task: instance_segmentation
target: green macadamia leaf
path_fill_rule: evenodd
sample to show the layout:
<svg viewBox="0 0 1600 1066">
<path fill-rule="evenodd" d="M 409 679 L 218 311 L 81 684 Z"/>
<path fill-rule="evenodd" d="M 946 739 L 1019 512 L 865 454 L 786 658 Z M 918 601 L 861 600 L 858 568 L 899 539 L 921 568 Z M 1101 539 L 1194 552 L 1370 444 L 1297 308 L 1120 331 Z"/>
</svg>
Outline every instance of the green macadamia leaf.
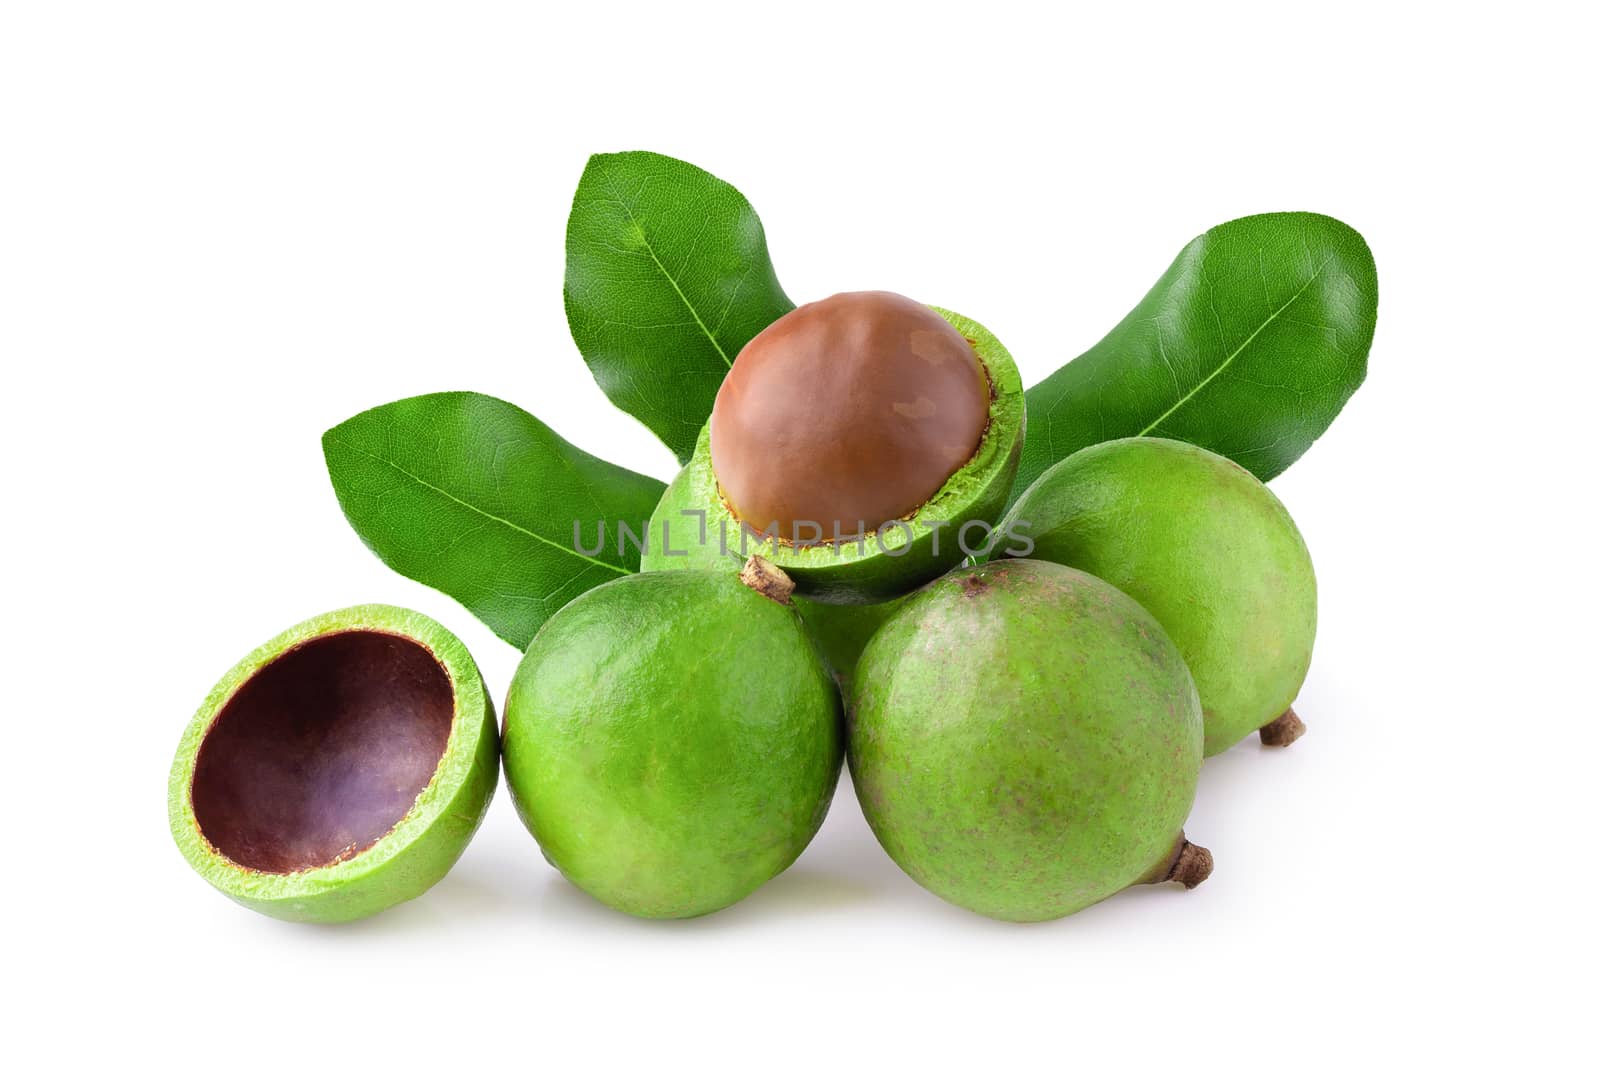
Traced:
<svg viewBox="0 0 1600 1066">
<path fill-rule="evenodd" d="M 1187 441 L 1234 460 L 1265 482 L 1289 467 L 1321 435 L 1363 381 L 1376 321 L 1378 293 L 1374 259 L 1363 238 L 1346 224 L 1318 213 L 1290 212 L 1248 216 L 1216 226 L 1189 243 L 1141 302 L 1099 343 L 1027 391 L 1027 435 L 1013 499 L 1054 463 L 1089 445 L 1129 437 L 1153 436 Z"/>
<path fill-rule="evenodd" d="M 566 234 L 565 307 L 571 334 L 601 388 L 616 406 L 638 419 L 673 451 L 680 463 L 689 460 L 725 374 L 747 341 L 795 306 L 781 288 L 769 257 L 762 223 L 748 201 L 733 186 L 692 165 L 664 155 L 635 151 L 591 156 L 574 197 Z"/>
<path fill-rule="evenodd" d="M 618 523 L 641 532 L 664 488 L 662 482 L 604 461 L 572 445 L 532 415 L 504 401 L 472 392 L 444 392 L 414 397 L 370 409 L 329 430 L 322 439 L 329 475 L 347 519 L 371 550 L 393 570 L 453 596 L 505 640 L 523 650 L 549 615 L 580 593 L 639 568 L 639 547 L 618 534 Z"/>
</svg>

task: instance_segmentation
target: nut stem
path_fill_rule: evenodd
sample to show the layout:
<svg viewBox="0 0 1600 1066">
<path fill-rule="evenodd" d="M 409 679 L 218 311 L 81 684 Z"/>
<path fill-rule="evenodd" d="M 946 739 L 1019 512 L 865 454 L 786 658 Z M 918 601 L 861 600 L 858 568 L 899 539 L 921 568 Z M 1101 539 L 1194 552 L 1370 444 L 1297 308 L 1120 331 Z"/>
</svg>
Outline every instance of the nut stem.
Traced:
<svg viewBox="0 0 1600 1066">
<path fill-rule="evenodd" d="M 1182 884 L 1186 889 L 1192 889 L 1206 879 L 1212 871 L 1214 865 L 1211 853 L 1208 849 L 1192 843 L 1181 833 L 1178 840 L 1167 857 L 1138 882 L 1142 884 L 1157 884 L 1171 882 Z"/>
<path fill-rule="evenodd" d="M 782 569 L 761 556 L 752 554 L 739 573 L 739 580 L 750 589 L 783 606 L 789 606 L 795 584 Z"/>
<path fill-rule="evenodd" d="M 1156 869 L 1143 883 L 1160 883 L 1173 882 L 1181 884 L 1187 889 L 1192 889 L 1205 880 L 1213 870 L 1214 864 L 1211 853 L 1208 849 L 1190 842 L 1182 835 L 1172 853 L 1171 857 L 1165 865 Z"/>
<path fill-rule="evenodd" d="M 1306 725 L 1291 707 L 1280 716 L 1260 729 L 1259 735 L 1263 745 L 1274 747 L 1287 747 L 1306 733 Z"/>
</svg>

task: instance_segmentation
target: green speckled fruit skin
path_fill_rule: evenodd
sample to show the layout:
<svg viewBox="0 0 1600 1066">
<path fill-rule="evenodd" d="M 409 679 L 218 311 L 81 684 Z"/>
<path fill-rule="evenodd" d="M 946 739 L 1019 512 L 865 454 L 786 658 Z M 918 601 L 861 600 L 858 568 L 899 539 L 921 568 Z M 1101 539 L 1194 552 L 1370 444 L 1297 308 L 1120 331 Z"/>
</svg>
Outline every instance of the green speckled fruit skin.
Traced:
<svg viewBox="0 0 1600 1066">
<path fill-rule="evenodd" d="M 1309 670 L 1316 627 L 1316 583 L 1310 556 L 1292 519 L 1273 493 L 1246 470 L 1226 458 L 1187 443 L 1153 438 L 1136 438 L 1103 443 L 1078 452 L 1050 468 L 1018 501 L 1004 522 L 1028 521 L 1027 533 L 1036 543 L 1032 556 L 1091 572 L 1134 597 L 1160 621 L 1184 654 L 1199 692 L 1205 719 L 1207 756 L 1223 751 L 1288 710 Z"/>
<path fill-rule="evenodd" d="M 274 918 L 311 923 L 338 923 L 366 917 L 418 896 L 443 878 L 467 846 L 482 821 L 499 779 L 498 735 L 492 706 L 475 662 L 463 644 L 439 623 L 417 612 L 386 605 L 366 605 L 329 612 L 286 630 L 241 660 L 214 687 L 182 736 L 169 776 L 168 807 L 171 832 L 186 861 L 212 885 L 241 904 Z M 408 814 L 374 845 L 344 861 L 296 873 L 272 874 L 240 867 L 216 851 L 204 837 L 195 816 L 190 790 L 196 756 L 213 721 L 243 683 L 287 650 L 322 636 L 359 630 L 395 633 L 426 646 L 449 674 L 455 698 L 454 721 L 439 768 Z"/>
<path fill-rule="evenodd" d="M 973 344 L 991 383 L 990 425 L 976 454 L 908 521 L 914 534 L 907 542 L 904 528 L 891 528 L 883 538 L 871 531 L 863 542 L 801 547 L 759 541 L 752 533 L 741 540 L 742 525 L 723 504 L 711 463 L 709 425 L 703 428 L 694 455 L 667 488 L 651 519 L 641 568 L 646 572 L 690 568 L 738 569 L 747 553 L 760 553 L 785 570 L 805 597 L 832 604 L 870 604 L 892 599 L 959 565 L 964 557 L 956 532 L 969 522 L 993 523 L 1005 508 L 1020 458 L 1025 428 L 1025 409 L 1021 379 L 1010 355 L 993 334 L 972 319 L 938 308 L 933 308 Z M 977 551 L 984 537 L 976 526 L 968 535 L 968 546 Z M 947 523 L 937 529 L 922 523 Z"/>
<path fill-rule="evenodd" d="M 1124 594 L 1090 575 L 1042 561 L 1007 560 L 953 572 L 913 596 L 871 639 L 858 666 L 851 705 L 849 751 L 852 777 L 867 820 L 890 856 L 917 882 L 946 900 L 989 917 L 1017 921 L 1051 920 L 1082 909 L 1140 880 L 1161 879 L 1195 796 L 1203 733 L 1197 697 L 1179 652 L 1149 613 Z"/>
<path fill-rule="evenodd" d="M 506 704 L 504 767 L 519 813 L 549 860 L 577 886 L 615 909 L 643 917 L 690 917 L 718 910 L 742 899 L 793 862 L 818 830 L 829 806 L 842 763 L 842 724 L 837 691 L 795 612 L 744 586 L 736 574 L 693 570 L 631 575 L 592 590 L 567 604 L 540 631 L 517 670 Z"/>
</svg>

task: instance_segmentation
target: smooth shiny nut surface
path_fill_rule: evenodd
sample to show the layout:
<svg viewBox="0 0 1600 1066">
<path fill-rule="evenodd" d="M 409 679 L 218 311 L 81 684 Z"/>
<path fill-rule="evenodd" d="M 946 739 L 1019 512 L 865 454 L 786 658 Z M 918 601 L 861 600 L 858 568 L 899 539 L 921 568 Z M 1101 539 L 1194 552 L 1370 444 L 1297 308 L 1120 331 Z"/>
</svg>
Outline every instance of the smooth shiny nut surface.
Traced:
<svg viewBox="0 0 1600 1066">
<path fill-rule="evenodd" d="M 935 311 L 909 298 L 885 292 L 842 293 L 795 309 L 752 339 L 738 356 L 718 393 L 711 419 L 711 462 L 724 500 L 742 522 L 760 532 L 776 526 L 779 537 L 797 543 L 847 539 L 912 514 L 976 453 L 987 427 L 990 395 L 988 379 L 970 343 Z"/>
</svg>

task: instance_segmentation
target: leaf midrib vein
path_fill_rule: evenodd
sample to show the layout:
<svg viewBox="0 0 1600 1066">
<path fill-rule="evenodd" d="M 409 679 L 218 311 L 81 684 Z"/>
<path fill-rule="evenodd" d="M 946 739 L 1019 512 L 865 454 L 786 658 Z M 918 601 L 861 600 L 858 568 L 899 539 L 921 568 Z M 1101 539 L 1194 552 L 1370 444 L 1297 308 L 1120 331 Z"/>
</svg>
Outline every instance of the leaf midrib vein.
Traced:
<svg viewBox="0 0 1600 1066">
<path fill-rule="evenodd" d="M 1296 301 L 1316 281 L 1333 257 L 1331 256 L 1316 268 L 1304 284 L 1281 305 L 1265 318 L 1257 328 L 1209 374 L 1136 435 L 1142 437 L 1147 435 L 1168 417 L 1181 408 L 1222 373 L 1256 338 L 1265 329 Z"/>
<path fill-rule="evenodd" d="M 669 283 L 680 300 L 689 311 L 695 322 L 724 363 L 731 369 L 732 362 L 712 332 L 707 326 L 695 306 L 689 299 L 676 280 L 658 257 L 642 223 L 636 218 L 628 203 L 619 195 L 614 187 L 609 188 L 616 198 L 615 202 L 622 207 L 630 222 L 637 227 L 642 245 L 661 274 Z"/>
<path fill-rule="evenodd" d="M 595 557 L 586 556 L 523 527 L 505 518 L 482 509 L 382 456 L 357 447 L 347 442 L 334 438 L 333 442 L 356 454 L 381 463 L 402 474 L 427 489 L 474 513 L 501 524 L 535 541 L 579 559 L 586 563 L 613 570 L 620 574 L 626 574 L 630 572 L 624 568 Z"/>
</svg>

